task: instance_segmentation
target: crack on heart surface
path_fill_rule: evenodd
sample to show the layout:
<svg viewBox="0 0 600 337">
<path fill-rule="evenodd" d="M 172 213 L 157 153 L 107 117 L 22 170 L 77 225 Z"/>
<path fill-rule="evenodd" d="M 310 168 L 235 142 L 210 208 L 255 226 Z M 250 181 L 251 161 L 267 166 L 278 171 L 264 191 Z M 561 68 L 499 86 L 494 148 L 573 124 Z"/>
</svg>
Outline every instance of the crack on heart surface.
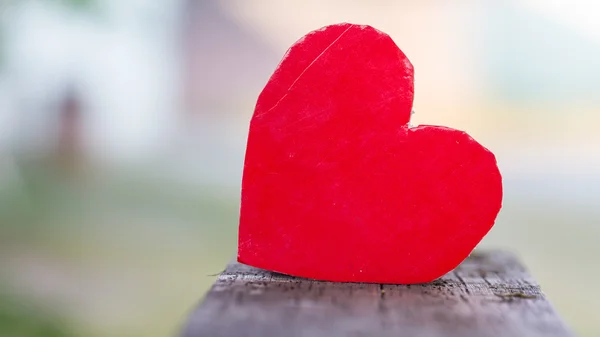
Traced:
<svg viewBox="0 0 600 337">
<path fill-rule="evenodd" d="M 312 65 L 318 60 L 335 44 L 352 28 L 356 25 L 351 25 L 345 30 L 330 44 L 308 65 L 292 83 L 289 87 L 284 95 L 276 102 L 274 106 L 267 110 L 265 113 L 267 113 L 276 108 L 287 96 L 290 91 L 299 80 Z"/>
</svg>

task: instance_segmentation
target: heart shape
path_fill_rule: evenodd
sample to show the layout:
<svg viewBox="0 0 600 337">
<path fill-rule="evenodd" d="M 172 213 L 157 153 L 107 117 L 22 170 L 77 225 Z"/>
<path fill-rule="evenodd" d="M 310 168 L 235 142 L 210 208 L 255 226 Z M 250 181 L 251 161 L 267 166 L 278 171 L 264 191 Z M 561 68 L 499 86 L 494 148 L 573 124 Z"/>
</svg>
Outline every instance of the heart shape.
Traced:
<svg viewBox="0 0 600 337">
<path fill-rule="evenodd" d="M 238 251 L 238 262 L 294 276 L 331 281 L 392 283 L 407 284 L 429 282 L 449 272 L 465 259 L 492 227 L 501 207 L 502 183 L 494 155 L 464 132 L 441 126 L 409 127 L 414 92 L 413 66 L 388 35 L 368 26 L 337 24 L 309 33 L 290 48 L 260 95 L 251 121 L 243 175 Z"/>
</svg>

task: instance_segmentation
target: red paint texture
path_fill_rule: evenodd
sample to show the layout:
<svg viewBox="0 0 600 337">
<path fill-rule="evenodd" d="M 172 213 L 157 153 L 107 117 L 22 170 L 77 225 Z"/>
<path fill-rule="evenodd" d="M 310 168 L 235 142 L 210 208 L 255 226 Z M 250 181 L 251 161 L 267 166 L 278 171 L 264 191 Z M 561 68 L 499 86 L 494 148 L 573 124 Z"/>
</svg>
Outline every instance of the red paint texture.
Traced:
<svg viewBox="0 0 600 337">
<path fill-rule="evenodd" d="M 501 207 L 502 183 L 494 155 L 464 132 L 441 126 L 408 127 L 414 92 L 413 66 L 388 35 L 368 26 L 338 24 L 312 32 L 292 46 L 261 93 L 251 122 L 244 168 L 239 234 L 238 259 L 242 263 L 290 275 L 328 281 L 397 283 L 419 283 L 431 281 L 450 271 L 463 261 L 491 228 Z"/>
</svg>

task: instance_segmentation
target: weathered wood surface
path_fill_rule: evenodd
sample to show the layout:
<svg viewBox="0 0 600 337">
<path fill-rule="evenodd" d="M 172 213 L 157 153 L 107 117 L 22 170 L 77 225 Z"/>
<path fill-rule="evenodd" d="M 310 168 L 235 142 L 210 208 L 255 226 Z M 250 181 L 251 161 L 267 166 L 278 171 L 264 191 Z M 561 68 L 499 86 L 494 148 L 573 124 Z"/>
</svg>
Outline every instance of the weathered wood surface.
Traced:
<svg viewBox="0 0 600 337">
<path fill-rule="evenodd" d="M 420 285 L 392 285 L 322 282 L 286 276 L 231 262 L 220 276 L 204 300 L 191 315 L 182 333 L 182 337 L 221 336 L 252 336 L 263 337 L 280 336 L 333 337 L 337 336 L 454 337 L 559 337 L 572 336 L 543 294 L 540 288 L 514 256 L 504 252 L 475 253 L 452 272 L 432 283 Z"/>
</svg>

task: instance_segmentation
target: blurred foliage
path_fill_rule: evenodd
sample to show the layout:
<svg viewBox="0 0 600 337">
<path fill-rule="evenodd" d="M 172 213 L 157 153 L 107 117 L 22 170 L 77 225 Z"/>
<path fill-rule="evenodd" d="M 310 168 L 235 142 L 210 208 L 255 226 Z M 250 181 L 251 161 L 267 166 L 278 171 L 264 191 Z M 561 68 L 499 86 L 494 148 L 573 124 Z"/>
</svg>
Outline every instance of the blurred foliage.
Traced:
<svg viewBox="0 0 600 337">
<path fill-rule="evenodd" d="M 0 189 L 0 268 L 3 256 L 7 261 L 5 273 L 9 286 L 18 287 L 21 270 L 35 270 L 41 265 L 48 268 L 60 292 L 58 305 L 51 304 L 53 312 L 69 319 L 67 325 L 42 311 L 12 304 L 24 300 L 13 292 L 15 300 L 8 301 L 0 296 L 0 336 L 71 336 L 69 326 L 92 337 L 119 335 L 131 337 L 176 335 L 176 327 L 183 322 L 185 315 L 214 281 L 214 276 L 234 254 L 239 202 L 237 194 L 212 186 L 189 186 L 147 177 L 143 172 L 106 172 L 86 171 L 72 175 L 66 175 L 47 161 L 37 160 L 18 160 L 20 181 L 9 189 Z M 27 285 L 22 288 L 30 293 L 33 303 L 49 303 L 37 295 L 35 285 Z M 78 312 L 77 307 L 91 304 L 102 316 L 89 318 L 87 311 Z M 55 326 L 39 333 L 17 330 L 29 326 Z M 97 302 L 98 293 L 121 294 L 119 298 Z M 143 286 L 127 281 L 143 279 Z M 148 306 L 149 301 L 162 303 Z"/>
<path fill-rule="evenodd" d="M 90 8 L 96 2 L 93 0 L 54 0 L 56 1 L 67 6 L 74 8 Z"/>
<path fill-rule="evenodd" d="M 15 295 L 9 295 L 4 289 L 0 289 L 0 336 L 21 337 L 66 337 L 75 336 L 74 332 L 71 330 L 67 324 L 48 310 L 45 310 L 25 304 L 22 298 L 17 299 Z"/>
</svg>

